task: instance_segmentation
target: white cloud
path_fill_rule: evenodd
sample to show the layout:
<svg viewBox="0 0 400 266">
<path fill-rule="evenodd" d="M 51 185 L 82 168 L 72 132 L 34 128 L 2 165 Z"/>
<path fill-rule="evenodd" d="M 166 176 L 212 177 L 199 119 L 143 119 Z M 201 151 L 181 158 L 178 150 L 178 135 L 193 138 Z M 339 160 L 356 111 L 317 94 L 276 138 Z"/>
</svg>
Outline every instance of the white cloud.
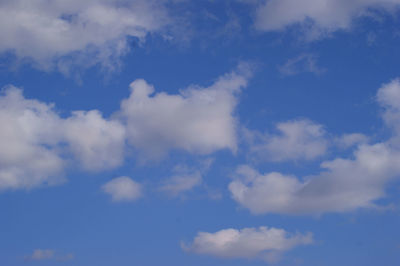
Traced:
<svg viewBox="0 0 400 266">
<path fill-rule="evenodd" d="M 400 136 L 400 78 L 397 78 L 388 83 L 383 85 L 377 94 L 377 99 L 380 104 L 386 109 L 383 114 L 383 118 L 387 126 L 393 129 L 395 133 L 394 139 L 398 139 Z"/>
<path fill-rule="evenodd" d="M 375 201 L 385 196 L 385 188 L 388 183 L 400 175 L 400 151 L 398 143 L 399 136 L 398 123 L 400 116 L 400 101 L 396 101 L 400 96 L 400 84 L 397 79 L 382 86 L 379 90 L 377 95 L 378 101 L 385 109 L 383 116 L 388 126 L 394 128 L 394 136 L 387 141 L 373 144 L 359 144 L 350 159 L 338 158 L 330 161 L 326 161 L 321 164 L 322 171 L 318 174 L 300 179 L 294 176 L 274 172 L 262 174 L 247 166 L 238 167 L 237 178 L 228 186 L 233 198 L 241 205 L 247 208 L 252 212 L 257 214 L 268 213 L 303 214 L 352 211 L 361 208 L 375 208 L 380 207 Z"/>
<path fill-rule="evenodd" d="M 23 97 L 21 90 L 13 87 L 8 87 L 0 97 L 0 123 L 1 127 L 0 134 L 0 189 L 32 188 L 44 184 L 50 185 L 59 183 L 63 181 L 61 173 L 65 163 L 58 153 L 54 146 L 58 140 L 60 118 L 53 111 L 51 106 L 35 100 L 28 100 Z"/>
<path fill-rule="evenodd" d="M 289 59 L 286 63 L 279 67 L 278 69 L 282 75 L 289 76 L 295 75 L 304 72 L 308 72 L 313 73 L 317 75 L 321 74 L 326 71 L 325 70 L 325 69 L 318 66 L 317 60 L 317 56 L 313 54 L 302 54 L 294 58 Z"/>
<path fill-rule="evenodd" d="M 290 234 L 282 229 L 263 227 L 258 228 L 245 228 L 240 230 L 234 229 L 226 229 L 213 233 L 203 232 L 199 232 L 190 245 L 183 245 L 183 248 L 188 251 L 200 254 L 210 255 L 225 258 L 233 258 L 262 259 L 270 262 L 276 259 L 277 255 L 301 245 L 310 245 L 313 241 L 312 233 L 302 234 Z"/>
<path fill-rule="evenodd" d="M 124 129 L 118 122 L 103 119 L 98 111 L 80 112 L 75 112 L 71 117 L 64 119 L 57 114 L 51 105 L 39 101 L 24 98 L 21 90 L 14 87 L 7 87 L 0 96 L 0 125 L 2 125 L 0 132 L 0 189 L 18 189 L 23 188 L 28 189 L 44 185 L 55 185 L 64 181 L 63 172 L 69 160 L 77 161 L 87 170 L 96 170 L 112 168 L 121 164 L 123 159 Z"/>
<path fill-rule="evenodd" d="M 101 63 L 105 66 L 114 67 L 108 64 L 114 59 L 124 54 L 129 49 L 128 38 L 133 37 L 143 41 L 148 33 L 158 32 L 171 22 L 164 5 L 165 1 L 146 1 L 142 0 L 128 1 L 124 0 L 120 1 L 94 0 L 89 1 L 71 0 L 67 1 L 57 0 L 53 1 L 39 0 L 6 0 L 0 2 L 0 34 L 2 38 L 0 45 L 0 52 L 12 52 L 19 59 L 31 59 L 41 68 L 48 69 L 58 64 L 61 69 L 65 68 L 67 63 L 71 58 L 62 58 L 66 56 L 74 56 L 76 60 L 83 64 L 90 64 Z"/>
<path fill-rule="evenodd" d="M 303 26 L 309 38 L 314 39 L 338 30 L 347 30 L 352 27 L 352 22 L 356 19 L 365 16 L 370 16 L 374 14 L 370 9 L 377 9 L 384 10 L 388 12 L 392 12 L 399 7 L 400 1 L 398 0 L 307 0 L 268 0 L 257 7 L 255 26 L 260 30 L 267 31 L 274 31 L 283 30 L 288 27 L 294 25 L 299 25 Z"/>
<path fill-rule="evenodd" d="M 122 101 L 121 107 L 114 119 L 105 119 L 98 110 L 82 111 L 73 111 L 69 117 L 60 117 L 52 104 L 47 104 L 37 100 L 24 98 L 21 90 L 14 87 L 6 87 L 0 95 L 0 125 L 4 125 L 0 131 L 0 189 L 28 189 L 45 185 L 54 185 L 63 182 L 63 172 L 68 165 L 79 164 L 82 169 L 89 171 L 98 171 L 118 167 L 123 163 L 127 141 L 141 153 L 139 159 L 158 158 L 172 149 L 178 149 L 197 154 L 208 154 L 221 149 L 236 151 L 237 145 L 236 130 L 237 122 L 234 112 L 237 102 L 236 96 L 247 83 L 250 74 L 249 65 L 241 64 L 237 70 L 220 78 L 212 85 L 206 88 L 192 86 L 176 95 L 162 93 L 152 94 L 154 89 L 143 80 L 137 80 L 131 84 L 132 92 L 129 98 Z M 180 190 L 196 185 L 199 180 L 196 174 L 189 174 L 185 185 L 180 177 L 173 177 L 167 189 L 172 191 L 172 184 L 181 185 Z"/>
<path fill-rule="evenodd" d="M 107 194 L 111 196 L 113 201 L 117 202 L 122 201 L 134 201 L 142 196 L 142 185 L 141 185 L 135 181 L 128 177 L 121 177 L 115 178 L 110 181 L 102 186 L 102 190 Z"/>
<path fill-rule="evenodd" d="M 125 129 L 122 124 L 116 121 L 105 120 L 102 116 L 100 112 L 96 110 L 86 112 L 82 111 L 77 111 L 72 113 L 72 116 L 65 120 L 64 125 L 64 132 L 65 138 L 69 145 L 72 152 L 86 170 L 98 170 L 114 168 L 118 166 L 122 163 L 124 156 L 125 134 Z"/>
<path fill-rule="evenodd" d="M 163 156 L 171 149 L 178 149 L 197 154 L 208 154 L 221 149 L 228 149 L 235 151 L 237 147 L 236 129 L 237 123 L 234 112 L 237 103 L 236 94 L 245 86 L 250 75 L 250 71 L 247 65 L 240 65 L 237 71 L 231 73 L 221 77 L 210 87 L 204 88 L 197 86 L 192 86 L 182 91 L 178 94 L 154 93 L 154 87 L 143 80 L 137 80 L 131 83 L 132 92 L 129 98 L 122 101 L 121 108 L 121 117 L 125 121 L 127 129 L 127 135 L 129 143 L 144 153 L 145 157 L 151 157 L 155 158 Z"/>
<path fill-rule="evenodd" d="M 276 126 L 280 133 L 275 135 L 271 134 L 261 134 L 257 132 L 248 132 L 253 138 L 251 145 L 251 152 L 257 155 L 261 159 L 271 161 L 304 160 L 311 160 L 319 157 L 325 154 L 329 143 L 325 137 L 325 131 L 322 126 L 306 119 L 299 119 L 280 123 Z"/>
</svg>

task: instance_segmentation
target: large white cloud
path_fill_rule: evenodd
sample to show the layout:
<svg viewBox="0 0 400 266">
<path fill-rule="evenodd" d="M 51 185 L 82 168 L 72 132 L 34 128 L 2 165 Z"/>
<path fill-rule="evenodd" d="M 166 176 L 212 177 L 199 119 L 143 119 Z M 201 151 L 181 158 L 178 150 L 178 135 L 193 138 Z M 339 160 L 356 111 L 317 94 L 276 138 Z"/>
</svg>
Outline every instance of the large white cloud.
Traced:
<svg viewBox="0 0 400 266">
<path fill-rule="evenodd" d="M 303 234 L 290 234 L 282 229 L 263 227 L 257 228 L 245 228 L 240 230 L 234 229 L 226 229 L 213 233 L 203 232 L 199 232 L 191 244 L 187 245 L 183 244 L 183 248 L 188 251 L 200 254 L 210 255 L 225 258 L 235 258 L 262 259 L 270 262 L 276 259 L 279 254 L 283 252 L 294 248 L 301 245 L 307 245 L 313 243 L 313 238 L 311 233 Z"/>
<path fill-rule="evenodd" d="M 258 132 L 247 131 L 247 134 L 251 142 L 250 148 L 252 153 L 254 153 L 260 160 L 275 161 L 300 160 L 310 160 L 318 158 L 326 153 L 328 146 L 328 142 L 323 126 L 306 119 L 299 119 L 290 121 L 278 123 L 276 126 L 280 134 L 262 134 Z"/>
<path fill-rule="evenodd" d="M 46 104 L 37 100 L 27 99 L 22 95 L 22 90 L 14 87 L 7 87 L 0 96 L 0 156 L 0 189 L 32 188 L 43 185 L 53 185 L 63 182 L 63 171 L 69 161 L 77 161 L 84 168 L 92 171 L 111 168 L 120 165 L 123 159 L 124 137 L 124 127 L 118 122 L 104 119 L 98 111 L 80 112 L 75 112 L 69 118 L 63 119 L 55 111 L 52 105 Z"/>
<path fill-rule="evenodd" d="M 300 24 L 304 26 L 309 38 L 318 38 L 322 34 L 326 34 L 341 29 L 347 30 L 351 27 L 354 19 L 364 16 L 372 15 L 371 9 L 378 9 L 390 12 L 395 11 L 399 6 L 400 0 L 300 0 L 268 0 L 258 6 L 256 14 L 256 27 L 261 30 L 270 31 L 282 30 L 289 26 Z"/>
<path fill-rule="evenodd" d="M 400 84 L 397 79 L 383 86 L 378 90 L 378 102 L 386 108 L 383 115 L 387 124 L 395 129 L 393 137 L 387 141 L 373 144 L 360 144 L 355 150 L 351 158 L 338 158 L 330 161 L 326 161 L 321 164 L 322 171 L 318 174 L 300 179 L 294 176 L 274 172 L 262 174 L 248 166 L 238 167 L 236 180 L 232 181 L 229 186 L 233 198 L 240 204 L 255 214 L 270 213 L 300 214 L 350 211 L 360 208 L 380 207 L 375 201 L 385 196 L 385 188 L 388 183 L 400 175 L 400 150 L 398 144 L 398 133 L 397 128 L 400 115 L 400 101 L 396 101 L 400 96 Z"/>
<path fill-rule="evenodd" d="M 128 140 L 131 145 L 144 152 L 146 157 L 159 157 L 165 154 L 168 150 L 177 149 L 199 154 L 208 154 L 221 149 L 228 149 L 235 151 L 237 147 L 236 129 L 237 123 L 234 113 L 237 102 L 236 94 L 247 84 L 250 73 L 248 65 L 241 65 L 237 70 L 218 79 L 214 84 L 209 87 L 192 86 L 182 91 L 178 94 L 156 93 L 154 87 L 143 80 L 136 80 L 131 85 L 131 94 L 129 98 L 122 101 L 120 117 L 126 122 Z"/>
<path fill-rule="evenodd" d="M 113 59 L 125 53 L 128 48 L 127 37 L 133 37 L 143 40 L 148 33 L 159 31 L 171 21 L 164 6 L 165 1 L 139 0 L 132 1 L 122 0 L 90 0 L 86 1 L 74 0 L 65 1 L 61 0 L 48 1 L 44 0 L 5 0 L 0 2 L 0 34 L 2 38 L 0 45 L 0 52 L 12 52 L 20 59 L 31 59 L 41 68 L 51 68 L 55 61 L 61 69 L 65 67 L 66 61 L 58 60 L 64 56 L 71 55 L 80 58 L 81 63 L 95 63 L 100 62 L 106 65 Z"/>
</svg>

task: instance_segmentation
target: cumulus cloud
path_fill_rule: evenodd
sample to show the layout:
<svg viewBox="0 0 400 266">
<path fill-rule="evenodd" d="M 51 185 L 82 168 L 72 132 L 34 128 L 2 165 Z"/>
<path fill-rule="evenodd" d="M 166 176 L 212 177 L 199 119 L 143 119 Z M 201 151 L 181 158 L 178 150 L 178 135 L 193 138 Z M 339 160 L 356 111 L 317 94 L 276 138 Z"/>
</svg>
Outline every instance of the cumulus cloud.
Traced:
<svg viewBox="0 0 400 266">
<path fill-rule="evenodd" d="M 11 188 L 9 189 L 26 188 L 30 188 L 44 184 L 52 185 L 62 182 L 63 179 L 60 175 L 65 163 L 56 150 L 55 146 L 58 140 L 58 136 L 59 130 L 58 126 L 60 119 L 54 112 L 51 105 L 48 105 L 35 100 L 30 100 L 23 98 L 21 90 L 14 87 L 8 87 L 0 97 L 0 122 L 1 126 L 0 135 L 0 189 Z"/>
<path fill-rule="evenodd" d="M 237 102 L 236 94 L 240 92 L 240 89 L 246 86 L 251 73 L 248 65 L 242 64 L 237 70 L 218 79 L 215 83 L 208 87 L 191 86 L 178 94 L 156 93 L 154 87 L 143 80 L 137 80 L 130 84 L 131 94 L 129 98 L 122 101 L 120 115 L 127 127 L 127 136 L 129 143 L 144 153 L 145 157 L 154 158 L 164 156 L 170 149 L 178 149 L 197 154 L 208 154 L 221 149 L 228 149 L 235 151 L 237 147 L 236 129 L 237 123 L 234 112 Z"/>
<path fill-rule="evenodd" d="M 142 186 L 138 183 L 130 178 L 125 176 L 115 178 L 108 182 L 102 186 L 102 190 L 107 194 L 111 196 L 113 201 L 117 202 L 124 201 L 134 201 L 142 196 Z"/>
<path fill-rule="evenodd" d="M 350 30 L 353 20 L 365 16 L 371 16 L 375 14 L 372 10 L 381 10 L 391 12 L 400 6 L 400 0 L 349 0 L 345 1 L 339 0 L 326 0 L 322 1 L 318 0 L 305 0 L 301 1 L 293 0 L 269 0 L 264 2 L 257 7 L 255 24 L 258 29 L 264 31 L 276 31 L 283 30 L 288 27 L 294 25 L 299 25 L 303 26 L 309 38 L 314 39 L 338 30 Z"/>
<path fill-rule="evenodd" d="M 122 124 L 117 121 L 107 120 L 104 119 L 98 110 L 86 111 L 74 111 L 71 116 L 64 121 L 64 137 L 69 145 L 72 152 L 86 170 L 94 171 L 113 168 L 118 166 L 122 163 L 124 156 L 125 134 L 125 129 Z"/>
<path fill-rule="evenodd" d="M 44 185 L 54 185 L 63 182 L 63 171 L 68 165 L 77 164 L 85 171 L 97 171 L 115 168 L 123 164 L 127 142 L 141 153 L 139 159 L 159 158 L 174 149 L 196 154 L 209 154 L 221 149 L 229 149 L 235 153 L 237 146 L 236 128 L 237 122 L 234 112 L 237 102 L 237 95 L 246 84 L 251 73 L 248 65 L 242 63 L 237 70 L 218 79 L 215 83 L 208 87 L 191 86 L 178 94 L 154 93 L 154 88 L 143 80 L 136 80 L 131 85 L 132 92 L 129 98 L 121 101 L 121 107 L 111 119 L 104 118 L 99 110 L 81 111 L 73 111 L 68 117 L 61 117 L 56 111 L 53 104 L 47 104 L 34 99 L 26 99 L 20 89 L 10 86 L 4 89 L 0 95 L 0 124 L 4 125 L 0 131 L 0 189 L 28 189 Z M 201 182 L 198 173 L 173 177 L 164 189 L 170 191 L 184 190 Z"/>
<path fill-rule="evenodd" d="M 142 0 L 128 1 L 124 0 L 120 1 L 95 0 L 87 1 L 72 0 L 68 1 L 24 0 L 6 0 L 0 2 L 0 34 L 2 38 L 0 45 L 0 53 L 11 52 L 19 59 L 31 59 L 39 68 L 48 69 L 57 65 L 61 69 L 65 69 L 72 56 L 82 63 L 90 64 L 101 63 L 107 67 L 112 67 L 109 62 L 127 52 L 129 48 L 128 38 L 136 38 L 141 42 L 150 33 L 158 32 L 171 22 L 165 7 L 166 1 L 148 1 Z"/>
<path fill-rule="evenodd" d="M 311 160 L 319 157 L 325 154 L 327 150 L 328 144 L 323 126 L 306 119 L 299 119 L 276 124 L 279 134 L 261 134 L 257 132 L 248 131 L 247 134 L 251 142 L 251 152 L 256 155 L 262 160 L 273 161 L 277 162 L 291 160 Z"/>
<path fill-rule="evenodd" d="M 300 179 L 296 176 L 273 172 L 262 174 L 247 165 L 237 168 L 237 178 L 229 184 L 229 189 L 234 199 L 241 205 L 256 214 L 271 213 L 298 214 L 306 214 L 332 212 L 343 212 L 355 210 L 359 208 L 373 208 L 382 207 L 375 202 L 385 196 L 385 186 L 400 175 L 400 151 L 398 143 L 398 120 L 400 112 L 400 101 L 396 101 L 400 96 L 400 84 L 397 79 L 382 86 L 379 90 L 377 96 L 378 101 L 384 108 L 383 116 L 388 126 L 394 128 L 394 136 L 387 141 L 371 144 L 359 144 L 353 153 L 352 158 L 337 158 L 333 160 L 322 162 L 321 166 L 322 170 L 318 175 L 304 177 Z"/>
<path fill-rule="evenodd" d="M 2 126 L 0 132 L 0 189 L 16 189 L 23 188 L 28 189 L 44 185 L 55 185 L 64 181 L 63 171 L 70 160 L 79 162 L 86 170 L 96 170 L 112 168 L 122 163 L 123 158 L 124 128 L 117 122 L 104 119 L 98 111 L 76 112 L 67 118 L 61 118 L 54 109 L 53 105 L 44 103 L 37 100 L 24 98 L 21 90 L 14 87 L 7 87 L 0 96 L 0 122 Z"/>
<path fill-rule="evenodd" d="M 301 245 L 310 245 L 313 241 L 312 233 L 302 234 L 290 234 L 282 229 L 263 227 L 257 228 L 245 228 L 240 230 L 234 229 L 226 229 L 213 233 L 203 232 L 199 232 L 191 244 L 187 245 L 183 244 L 182 247 L 187 251 L 193 252 L 195 253 L 225 258 L 233 258 L 262 259 L 270 262 L 275 261 L 279 254 Z"/>
</svg>

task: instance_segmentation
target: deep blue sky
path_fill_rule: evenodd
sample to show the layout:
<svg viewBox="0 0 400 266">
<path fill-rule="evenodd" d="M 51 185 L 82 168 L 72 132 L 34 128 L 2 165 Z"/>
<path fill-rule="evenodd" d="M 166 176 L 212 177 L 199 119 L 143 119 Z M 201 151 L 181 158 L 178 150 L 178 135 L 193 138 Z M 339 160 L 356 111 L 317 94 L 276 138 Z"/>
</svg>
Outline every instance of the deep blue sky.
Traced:
<svg viewBox="0 0 400 266">
<path fill-rule="evenodd" d="M 400 49 L 400 0 L 334 1 L 303 0 L 231 1 L 111 1 L 97 0 L 83 4 L 78 1 L 31 1 L 19 0 L 0 3 L 0 154 L 0 265 L 148 266 L 163 265 L 305 265 L 309 266 L 350 265 L 355 266 L 400 265 L 400 195 L 400 88 L 399 73 Z"/>
</svg>

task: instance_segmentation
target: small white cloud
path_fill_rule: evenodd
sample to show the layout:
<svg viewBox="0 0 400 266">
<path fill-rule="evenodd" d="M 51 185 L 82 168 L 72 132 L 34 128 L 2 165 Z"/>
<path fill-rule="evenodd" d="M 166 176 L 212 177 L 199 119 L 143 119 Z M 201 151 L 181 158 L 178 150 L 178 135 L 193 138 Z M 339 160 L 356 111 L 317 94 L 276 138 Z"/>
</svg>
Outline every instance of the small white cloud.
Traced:
<svg viewBox="0 0 400 266">
<path fill-rule="evenodd" d="M 110 181 L 102 186 L 102 190 L 107 194 L 111 196 L 113 201 L 117 202 L 122 201 L 134 201 L 142 196 L 142 185 L 141 185 L 130 178 L 124 176 L 122 177 L 115 178 Z"/>
<path fill-rule="evenodd" d="M 195 253 L 225 258 L 236 258 L 259 259 L 265 260 L 272 263 L 282 253 L 301 245 L 308 245 L 313 243 L 313 238 L 311 233 L 303 234 L 290 234 L 282 229 L 263 227 L 257 228 L 245 228 L 240 230 L 234 229 L 226 229 L 213 233 L 203 232 L 199 232 L 191 244 L 187 245 L 183 244 L 182 246 L 184 250 Z"/>
<path fill-rule="evenodd" d="M 276 126 L 280 133 L 281 134 L 261 134 L 257 132 L 248 131 L 247 134 L 253 135 L 250 138 L 252 142 L 250 148 L 252 153 L 257 155 L 258 158 L 269 161 L 277 161 L 275 162 L 291 160 L 313 160 L 325 154 L 328 147 L 328 142 L 325 136 L 325 131 L 322 126 L 306 119 L 301 119 L 280 123 Z"/>
</svg>

